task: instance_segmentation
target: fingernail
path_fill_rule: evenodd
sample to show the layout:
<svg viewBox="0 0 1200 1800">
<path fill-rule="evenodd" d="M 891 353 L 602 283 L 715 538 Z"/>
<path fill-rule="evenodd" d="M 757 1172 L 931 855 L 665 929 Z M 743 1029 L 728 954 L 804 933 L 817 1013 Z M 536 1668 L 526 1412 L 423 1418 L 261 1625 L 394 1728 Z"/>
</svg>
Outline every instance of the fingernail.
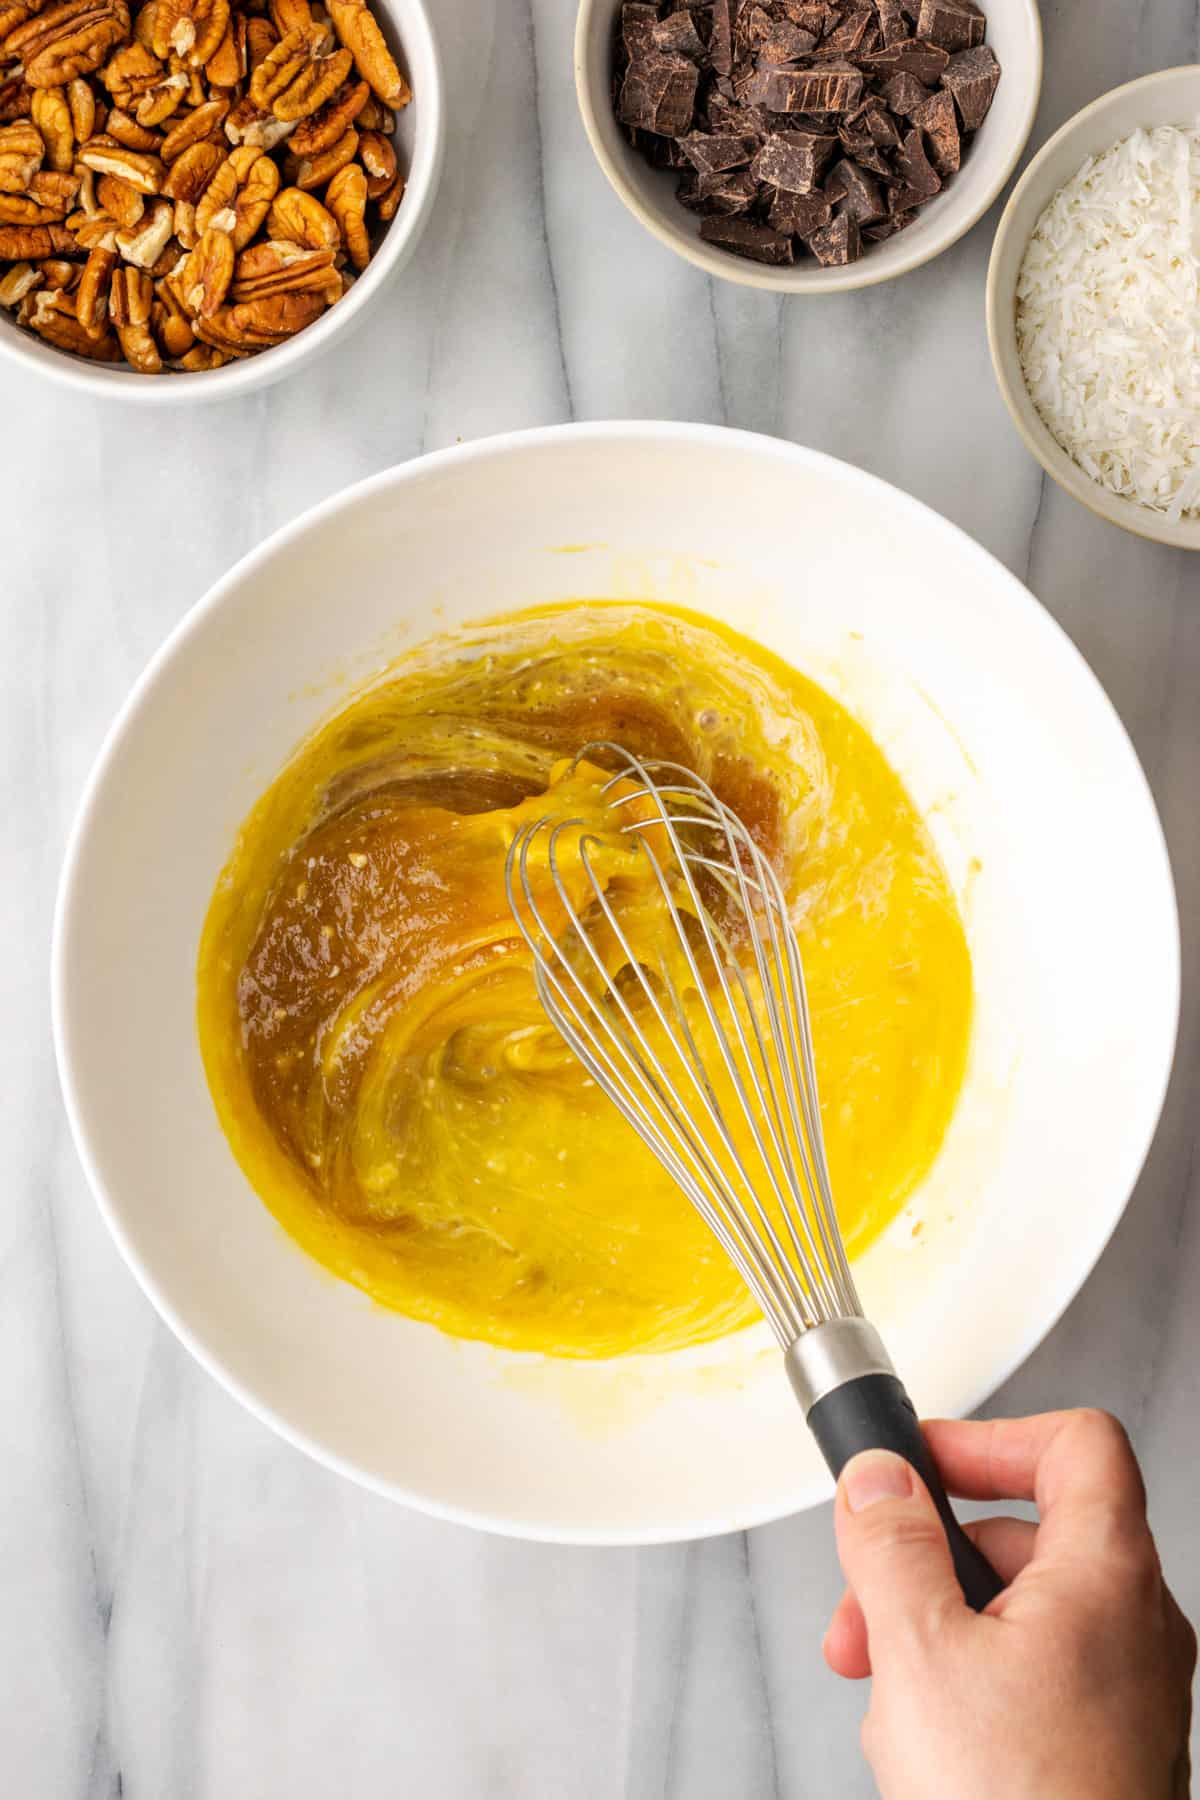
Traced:
<svg viewBox="0 0 1200 1800">
<path fill-rule="evenodd" d="M 902 1458 L 888 1451 L 868 1451 L 857 1454 L 849 1461 L 842 1472 L 841 1483 L 850 1511 L 859 1513 L 881 1501 L 911 1498 L 915 1490 L 911 1466 Z"/>
</svg>

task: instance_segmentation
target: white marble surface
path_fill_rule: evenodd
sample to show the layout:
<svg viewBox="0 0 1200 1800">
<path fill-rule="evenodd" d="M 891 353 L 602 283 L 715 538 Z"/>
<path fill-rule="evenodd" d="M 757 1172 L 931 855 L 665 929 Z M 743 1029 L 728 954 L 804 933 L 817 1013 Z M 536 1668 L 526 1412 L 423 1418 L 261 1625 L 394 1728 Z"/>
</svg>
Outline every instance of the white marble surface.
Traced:
<svg viewBox="0 0 1200 1800">
<path fill-rule="evenodd" d="M 78 1168 L 59 1102 L 49 1037 L 46 977 L 52 898 L 65 834 L 101 733 L 145 660 L 208 584 L 266 532 L 346 483 L 426 449 L 502 428 L 613 415 L 701 418 L 780 433 L 856 461 L 933 503 L 1025 576 L 1098 670 L 1134 737 L 1162 808 L 1180 890 L 1188 987 L 1176 1080 L 1152 1158 L 1127 1215 L 1092 1279 L 1056 1331 L 991 1404 L 998 1410 L 1095 1401 L 1122 1414 L 1144 1458 L 1165 1562 L 1185 1608 L 1200 1615 L 1194 1484 L 1200 1465 L 1200 1186 L 1196 1172 L 1200 927 L 1200 565 L 1106 527 L 1047 484 L 1015 438 L 992 385 L 981 311 L 991 217 L 935 265 L 889 287 L 830 301 L 785 303 L 706 280 L 659 250 L 620 209 L 590 161 L 572 95 L 570 0 L 432 0 L 449 75 L 450 153 L 441 199 L 421 252 L 353 342 L 303 377 L 239 403 L 152 416 L 76 400 L 0 367 L 4 747 L 0 1111 L 8 1175 L 0 1222 L 0 1766 L 4 1791 L 23 1800 L 275 1800 L 412 1793 L 426 1800 L 641 1800 L 870 1795 L 856 1734 L 864 1696 L 825 1673 L 818 1646 L 838 1586 L 825 1511 L 736 1538 L 637 1553 L 511 1545 L 405 1513 L 317 1468 L 260 1427 L 193 1365 L 153 1314 L 108 1239 Z M 1200 57 L 1196 0 L 1045 0 L 1047 79 L 1034 145 L 1083 102 L 1133 75 Z"/>
</svg>

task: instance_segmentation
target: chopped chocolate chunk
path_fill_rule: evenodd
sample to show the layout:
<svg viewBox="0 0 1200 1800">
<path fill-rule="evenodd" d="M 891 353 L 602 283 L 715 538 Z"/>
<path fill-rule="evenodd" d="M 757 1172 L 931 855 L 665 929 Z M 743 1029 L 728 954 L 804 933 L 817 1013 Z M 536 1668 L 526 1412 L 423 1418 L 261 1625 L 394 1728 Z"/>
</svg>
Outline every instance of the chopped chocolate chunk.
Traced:
<svg viewBox="0 0 1200 1800">
<path fill-rule="evenodd" d="M 741 169 L 704 177 L 689 171 L 681 177 L 677 190 L 680 201 L 691 210 L 710 216 L 730 216 L 748 212 L 757 201 L 762 187 L 750 174 L 748 169 Z"/>
<path fill-rule="evenodd" d="M 1001 74 L 1000 66 L 990 46 L 982 45 L 962 52 L 951 58 L 941 78 L 943 86 L 951 92 L 957 105 L 964 130 L 972 131 L 978 129 L 990 108 Z"/>
<path fill-rule="evenodd" d="M 905 17 L 900 0 L 875 0 L 879 17 L 883 44 L 889 46 L 909 38 L 911 34 L 909 20 Z"/>
<path fill-rule="evenodd" d="M 903 71 L 909 73 L 928 86 L 935 85 L 950 62 L 949 54 L 939 46 L 919 40 L 906 40 L 857 58 L 857 65 L 867 74 L 887 74 Z"/>
<path fill-rule="evenodd" d="M 771 26 L 761 41 L 758 52 L 759 61 L 775 65 L 796 61 L 816 49 L 819 40 L 815 34 L 787 19 Z"/>
<path fill-rule="evenodd" d="M 901 134 L 889 113 L 879 99 L 874 99 L 855 116 L 855 123 L 866 132 L 877 146 L 884 149 L 898 146 L 901 140 Z"/>
<path fill-rule="evenodd" d="M 714 0 L 712 11 L 712 26 L 709 43 L 709 53 L 713 68 L 718 75 L 727 77 L 732 73 L 733 61 L 733 17 L 737 7 L 737 0 Z"/>
<path fill-rule="evenodd" d="M 621 28 L 623 47 L 630 62 L 653 52 L 655 47 L 651 34 L 658 21 L 658 6 L 646 0 L 627 0 L 621 10 Z"/>
<path fill-rule="evenodd" d="M 896 172 L 904 181 L 908 189 L 919 196 L 921 201 L 928 199 L 940 191 L 942 183 L 939 175 L 927 158 L 921 130 L 915 127 L 906 136 L 900 149 L 896 154 Z"/>
<path fill-rule="evenodd" d="M 778 0 L 777 10 L 786 18 L 803 29 L 818 40 L 825 29 L 825 8 L 821 0 Z"/>
<path fill-rule="evenodd" d="M 847 156 L 862 167 L 886 180 L 894 179 L 890 162 L 882 150 L 876 147 L 868 133 L 842 129 L 838 131 L 841 146 Z"/>
<path fill-rule="evenodd" d="M 837 147 L 838 140 L 832 135 L 816 135 L 810 132 L 784 131 L 772 134 L 758 151 L 751 164 L 751 171 L 759 181 L 791 193 L 806 194 L 814 190 Z"/>
<path fill-rule="evenodd" d="M 664 52 L 678 54 L 697 64 L 707 56 L 706 45 L 696 26 L 694 15 L 686 10 L 680 10 L 659 21 L 652 27 L 651 34 L 654 48 Z"/>
<path fill-rule="evenodd" d="M 792 237 L 775 231 L 768 225 L 744 218 L 715 219 L 706 217 L 701 224 L 701 238 L 706 242 L 748 259 L 774 266 L 791 265 L 796 257 Z"/>
<path fill-rule="evenodd" d="M 701 176 L 711 175 L 747 165 L 754 154 L 755 140 L 740 135 L 694 132 L 678 141 L 679 147 L 685 157 Z"/>
<path fill-rule="evenodd" d="M 880 185 L 874 176 L 849 159 L 844 159 L 835 166 L 825 186 L 826 196 L 837 206 L 844 208 L 861 226 L 886 219 L 888 211 Z"/>
<path fill-rule="evenodd" d="M 891 112 L 900 117 L 909 117 L 929 99 L 931 91 L 910 73 L 902 72 L 893 76 L 884 84 L 883 93 Z"/>
<path fill-rule="evenodd" d="M 826 267 L 843 266 L 858 260 L 861 254 L 861 237 L 859 225 L 849 212 L 842 212 L 829 225 L 814 233 L 808 241 L 808 246 L 819 262 Z"/>
<path fill-rule="evenodd" d="M 891 237 L 911 223 L 916 215 L 912 210 L 894 216 L 885 221 L 865 227 L 862 232 L 863 238 L 872 242 L 881 242 Z"/>
<path fill-rule="evenodd" d="M 776 231 L 788 235 L 794 235 L 806 240 L 832 220 L 833 210 L 831 201 L 822 193 L 799 195 L 779 191 L 772 202 L 768 215 L 769 222 Z"/>
<path fill-rule="evenodd" d="M 980 7 L 971 0 L 921 0 L 916 27 L 916 35 L 940 46 L 951 53 L 977 47 L 983 43 L 986 29 L 986 19 Z"/>
<path fill-rule="evenodd" d="M 748 4 L 746 0 L 742 0 L 734 19 L 733 36 L 735 60 L 739 57 L 753 57 L 771 29 L 773 21 L 770 13 L 762 4 Z"/>
<path fill-rule="evenodd" d="M 827 32 L 822 43 L 822 49 L 848 55 L 857 50 L 862 42 L 872 18 L 870 9 L 865 7 L 855 7 L 846 12 L 835 27 Z"/>
<path fill-rule="evenodd" d="M 828 68 L 804 70 L 762 68 L 756 72 L 746 90 L 746 98 L 775 112 L 790 113 L 809 112 L 821 114 L 846 112 L 856 105 L 862 93 L 864 77 L 855 69 Z"/>
<path fill-rule="evenodd" d="M 953 97 L 943 88 L 934 94 L 911 114 L 912 123 L 920 127 L 930 141 L 932 163 L 941 175 L 948 176 L 958 171 L 961 161 L 961 143 Z"/>
<path fill-rule="evenodd" d="M 655 52 L 631 63 L 622 84 L 618 105 L 618 116 L 622 123 L 669 137 L 683 136 L 691 125 L 699 76 L 696 66 L 684 58 Z"/>
<path fill-rule="evenodd" d="M 654 167 L 667 170 L 687 169 L 691 166 L 676 140 L 650 132 L 631 130 L 629 134 L 632 143 Z"/>
</svg>

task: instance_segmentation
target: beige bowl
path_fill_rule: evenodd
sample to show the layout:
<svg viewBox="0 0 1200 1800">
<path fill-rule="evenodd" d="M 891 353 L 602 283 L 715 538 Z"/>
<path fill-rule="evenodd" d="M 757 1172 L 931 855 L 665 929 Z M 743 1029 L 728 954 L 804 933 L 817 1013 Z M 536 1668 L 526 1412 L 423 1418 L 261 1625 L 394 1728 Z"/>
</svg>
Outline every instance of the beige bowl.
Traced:
<svg viewBox="0 0 1200 1800">
<path fill-rule="evenodd" d="M 1169 522 L 1165 515 L 1115 494 L 1093 479 L 1062 449 L 1039 415 L 1026 388 L 1016 342 L 1016 285 L 1028 242 L 1046 205 L 1090 156 L 1102 152 L 1140 127 L 1194 125 L 1200 113 L 1200 65 L 1187 65 L 1142 78 L 1106 93 L 1070 119 L 1038 152 L 1015 187 L 1002 216 L 993 245 L 987 280 L 987 326 L 992 359 L 1002 396 L 1027 447 L 1058 484 L 1097 515 L 1131 532 L 1174 547 L 1200 550 L 1200 518 Z"/>
<path fill-rule="evenodd" d="M 988 8 L 988 39 L 1002 65 L 1002 77 L 991 109 L 959 174 L 904 232 L 871 248 L 858 262 L 842 268 L 822 268 L 812 259 L 788 268 L 765 267 L 714 248 L 700 239 L 700 220 L 676 201 L 674 176 L 649 166 L 626 141 L 614 116 L 611 94 L 613 31 L 620 0 L 580 0 L 576 29 L 575 70 L 579 105 L 590 144 L 608 180 L 628 209 L 658 240 L 712 276 L 783 294 L 830 294 L 877 284 L 904 274 L 931 260 L 962 237 L 993 203 L 1014 169 L 1032 129 L 1042 82 L 1042 36 L 1037 0 L 992 0 Z"/>
</svg>

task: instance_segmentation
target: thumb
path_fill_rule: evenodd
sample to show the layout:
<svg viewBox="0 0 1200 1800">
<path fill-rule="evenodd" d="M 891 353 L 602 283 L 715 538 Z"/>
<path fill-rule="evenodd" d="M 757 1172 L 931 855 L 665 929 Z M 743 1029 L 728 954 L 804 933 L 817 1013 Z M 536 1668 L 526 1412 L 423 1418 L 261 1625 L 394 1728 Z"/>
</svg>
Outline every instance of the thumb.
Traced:
<svg viewBox="0 0 1200 1800">
<path fill-rule="evenodd" d="M 967 1612 L 941 1521 L 922 1479 L 904 1459 L 889 1451 L 870 1450 L 850 1458 L 839 1479 L 835 1508 L 837 1546 L 843 1571 L 865 1617 L 872 1663 L 876 1668 L 892 1647 L 910 1648 L 914 1639 L 931 1636 L 953 1615 Z"/>
</svg>

